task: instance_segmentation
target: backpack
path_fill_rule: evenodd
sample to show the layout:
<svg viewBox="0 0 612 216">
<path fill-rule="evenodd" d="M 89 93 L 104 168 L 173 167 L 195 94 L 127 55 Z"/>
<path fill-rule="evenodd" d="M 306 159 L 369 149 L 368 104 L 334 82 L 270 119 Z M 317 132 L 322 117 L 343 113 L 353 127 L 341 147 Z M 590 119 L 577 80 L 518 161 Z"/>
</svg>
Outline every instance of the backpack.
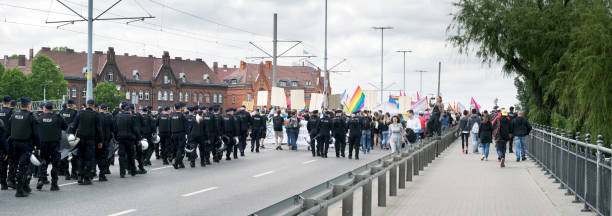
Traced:
<svg viewBox="0 0 612 216">
<path fill-rule="evenodd" d="M 282 131 L 283 119 L 283 118 L 279 116 L 275 116 L 273 119 L 273 126 L 276 131 Z"/>
<path fill-rule="evenodd" d="M 407 140 L 411 143 L 414 143 L 416 141 L 417 137 L 413 130 L 409 128 L 407 128 L 406 131 L 406 136 Z"/>
<path fill-rule="evenodd" d="M 298 128 L 299 126 L 298 122 L 297 117 L 293 116 L 295 117 L 291 117 L 290 120 L 289 124 L 291 128 Z"/>
<path fill-rule="evenodd" d="M 479 127 L 478 122 L 474 122 L 474 123 L 471 129 L 471 133 L 478 133 L 479 131 Z"/>
</svg>

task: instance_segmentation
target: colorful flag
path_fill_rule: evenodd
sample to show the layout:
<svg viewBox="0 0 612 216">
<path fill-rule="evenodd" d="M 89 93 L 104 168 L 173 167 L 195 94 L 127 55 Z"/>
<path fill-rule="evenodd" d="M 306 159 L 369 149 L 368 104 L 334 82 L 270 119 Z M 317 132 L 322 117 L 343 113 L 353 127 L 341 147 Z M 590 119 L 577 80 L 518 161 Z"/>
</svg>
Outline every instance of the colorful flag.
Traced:
<svg viewBox="0 0 612 216">
<path fill-rule="evenodd" d="M 463 112 L 461 111 L 466 110 L 464 106 L 465 105 L 462 105 L 459 101 L 458 103 L 459 108 L 458 112 Z"/>
<path fill-rule="evenodd" d="M 289 97 L 286 97 L 286 103 L 288 108 L 291 108 L 291 102 Z"/>
<path fill-rule="evenodd" d="M 474 108 L 478 110 L 476 111 L 480 111 L 480 107 L 476 102 L 472 96 L 471 98 L 471 106 L 473 105 Z"/>
<path fill-rule="evenodd" d="M 419 92 L 417 90 L 417 96 L 416 94 L 417 100 L 418 102 L 420 99 Z"/>
<path fill-rule="evenodd" d="M 365 98 L 365 95 L 360 86 L 358 86 L 351 99 L 348 106 L 348 113 L 352 113 L 359 110 L 363 107 Z"/>
</svg>

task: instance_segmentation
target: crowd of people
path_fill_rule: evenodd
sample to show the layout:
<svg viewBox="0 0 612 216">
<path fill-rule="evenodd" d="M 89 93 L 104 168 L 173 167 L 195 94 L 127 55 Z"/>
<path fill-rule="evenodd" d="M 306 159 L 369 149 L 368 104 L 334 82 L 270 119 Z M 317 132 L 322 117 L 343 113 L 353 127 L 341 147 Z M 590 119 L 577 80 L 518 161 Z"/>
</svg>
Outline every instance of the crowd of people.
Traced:
<svg viewBox="0 0 612 216">
<path fill-rule="evenodd" d="M 95 176 L 99 182 L 109 181 L 106 176 L 111 174 L 109 167 L 115 164 L 115 155 L 118 155 L 120 178 L 147 174 L 146 166 L 150 166 L 153 156 L 165 165 L 171 165 L 176 169 L 186 168 L 185 162 L 195 168 L 199 157 L 199 166 L 204 167 L 222 161 L 244 157 L 249 136 L 251 152 L 259 153 L 270 126 L 276 150 L 282 150 L 282 138 L 287 135 L 287 145 L 290 150 L 298 150 L 297 142 L 302 126 L 307 132 L 304 138 L 313 157 L 327 158 L 329 147 L 333 144 L 336 158 L 346 157 L 348 143 L 348 158 L 359 160 L 359 151 L 366 155 L 375 147 L 396 153 L 401 149 L 426 136 L 440 136 L 442 132 L 456 123 L 448 112 L 443 109 L 441 98 L 436 101 L 431 112 L 427 110 L 416 114 L 410 109 L 403 115 L 364 110 L 347 114 L 339 110 L 310 111 L 273 108 L 269 111 L 256 109 L 249 113 L 244 105 L 238 109 L 231 108 L 224 110 L 220 107 L 188 106 L 180 103 L 153 111 L 149 105 L 137 111 L 132 103 L 123 102 L 111 112 L 106 104 L 96 104 L 94 100 L 88 100 L 79 110 L 71 99 L 58 112 L 51 103 L 42 103 L 37 111 L 32 112 L 31 100 L 25 97 L 20 99 L 20 110 L 16 101 L 5 95 L 0 112 L 0 184 L 2 190 L 15 189 L 17 197 L 24 197 L 31 193 L 30 180 L 37 178 L 36 188 L 41 191 L 45 185 L 50 184 L 50 191 L 59 191 L 58 180 L 61 175 L 67 180 L 75 180 L 82 185 L 91 185 Z M 47 176 L 50 168 L 50 182 Z"/>
<path fill-rule="evenodd" d="M 469 137 L 472 136 L 472 153 L 479 154 L 479 147 L 482 155 L 480 160 L 488 160 L 490 146 L 494 141 L 500 167 L 505 167 L 506 161 L 506 149 L 510 153 L 516 152 L 516 162 L 518 162 L 526 160 L 525 147 L 525 138 L 531 131 L 532 127 L 522 111 L 515 113 L 514 107 L 510 107 L 509 111 L 504 108 L 497 110 L 492 110 L 490 114 L 487 110 L 480 112 L 476 109 L 472 109 L 469 113 L 466 109 L 460 119 L 456 134 L 461 136 L 462 144 L 462 153 L 469 154 Z"/>
</svg>

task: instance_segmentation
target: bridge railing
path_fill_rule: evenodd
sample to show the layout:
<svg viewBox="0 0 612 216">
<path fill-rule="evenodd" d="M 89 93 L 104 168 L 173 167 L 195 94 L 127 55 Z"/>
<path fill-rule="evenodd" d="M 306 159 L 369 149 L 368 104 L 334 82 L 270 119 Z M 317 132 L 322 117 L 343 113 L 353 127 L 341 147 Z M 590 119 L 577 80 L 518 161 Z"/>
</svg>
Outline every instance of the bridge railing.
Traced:
<svg viewBox="0 0 612 216">
<path fill-rule="evenodd" d="M 599 215 L 612 216 L 612 173 L 611 158 L 612 150 L 603 146 L 603 136 L 598 135 L 593 145 L 590 134 L 586 134 L 583 138 L 579 131 L 575 133 L 571 131 L 566 132 L 557 128 L 541 125 L 535 125 L 527 140 L 527 154 L 531 156 L 543 170 L 553 179 L 555 183 L 560 183 L 559 189 L 567 189 L 566 195 L 575 197 L 574 203 L 584 202 L 584 207 L 581 211 L 593 211 Z"/>
<path fill-rule="evenodd" d="M 456 128 L 449 128 L 440 138 L 428 138 L 420 140 L 406 148 L 401 149 L 398 153 L 391 153 L 360 167 L 291 197 L 251 214 L 251 216 L 276 215 L 297 215 L 301 216 L 312 215 L 327 215 L 329 206 L 342 201 L 342 216 L 353 215 L 353 193 L 360 188 L 362 189 L 362 215 L 371 215 L 372 205 L 372 182 L 377 177 L 378 198 L 377 202 L 379 207 L 386 207 L 387 189 L 387 172 L 389 177 L 389 196 L 397 196 L 397 188 L 404 189 L 407 181 L 412 181 L 413 175 L 417 175 L 457 138 L 455 134 Z"/>
</svg>

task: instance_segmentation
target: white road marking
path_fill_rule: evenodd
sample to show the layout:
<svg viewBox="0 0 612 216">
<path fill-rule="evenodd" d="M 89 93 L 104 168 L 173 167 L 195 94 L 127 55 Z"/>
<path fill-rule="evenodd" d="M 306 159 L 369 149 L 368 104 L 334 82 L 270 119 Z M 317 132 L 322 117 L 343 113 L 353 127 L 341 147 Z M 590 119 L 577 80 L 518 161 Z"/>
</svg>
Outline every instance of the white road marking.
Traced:
<svg viewBox="0 0 612 216">
<path fill-rule="evenodd" d="M 135 209 L 129 209 L 127 210 L 116 213 L 107 215 L 110 216 L 118 216 L 134 212 L 137 210 Z"/>
<path fill-rule="evenodd" d="M 60 187 L 71 185 L 76 184 L 79 182 L 77 181 L 73 182 L 57 185 Z M 99 179 L 96 177 L 97 178 L 94 178 L 90 181 L 95 181 Z"/>
<path fill-rule="evenodd" d="M 217 189 L 219 187 L 210 187 L 205 189 L 197 191 L 191 193 L 183 194 L 182 197 L 187 197 L 201 193 Z"/>
<path fill-rule="evenodd" d="M 316 161 L 318 160 L 311 160 L 307 161 L 301 163 L 303 164 L 308 164 Z"/>
<path fill-rule="evenodd" d="M 256 178 L 260 178 L 259 177 L 274 173 L 275 171 L 273 170 L 271 171 L 269 171 L 262 173 L 252 176 L 252 177 Z"/>
<path fill-rule="evenodd" d="M 164 167 L 152 168 L 151 171 L 153 171 L 163 169 L 173 167 L 171 166 L 162 166 Z"/>
</svg>

